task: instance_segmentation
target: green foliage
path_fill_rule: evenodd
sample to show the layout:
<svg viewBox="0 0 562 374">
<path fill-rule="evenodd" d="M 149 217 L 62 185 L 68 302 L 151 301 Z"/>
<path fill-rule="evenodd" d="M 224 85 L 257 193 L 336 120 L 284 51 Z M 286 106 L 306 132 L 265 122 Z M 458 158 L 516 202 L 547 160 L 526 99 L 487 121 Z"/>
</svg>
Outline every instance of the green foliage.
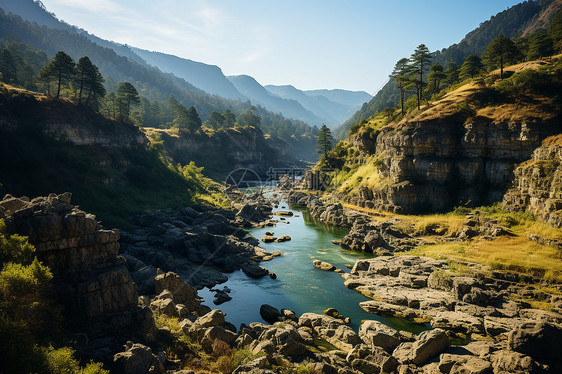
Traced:
<svg viewBox="0 0 562 374">
<path fill-rule="evenodd" d="M 397 87 L 400 91 L 400 97 L 401 113 L 404 114 L 404 103 L 405 91 L 412 86 L 413 82 L 412 78 L 410 76 L 412 69 L 410 65 L 410 61 L 406 58 L 402 58 L 397 62 L 391 75 L 395 79 Z"/>
<path fill-rule="evenodd" d="M 448 85 L 452 85 L 458 83 L 459 79 L 459 66 L 454 62 L 449 62 L 446 69 L 445 70 L 446 78 L 446 82 Z"/>
<path fill-rule="evenodd" d="M 261 122 L 261 118 L 254 112 L 258 109 L 252 105 L 251 107 L 247 109 L 240 114 L 238 118 L 238 123 L 242 126 L 247 126 L 260 127 Z"/>
<path fill-rule="evenodd" d="M 121 120 L 128 120 L 131 110 L 131 106 L 140 104 L 140 98 L 138 92 L 135 87 L 131 84 L 127 82 L 120 82 L 117 87 L 117 90 L 115 95 L 118 117 Z"/>
<path fill-rule="evenodd" d="M 17 263 L 25 265 L 30 265 L 33 261 L 35 257 L 35 248 L 30 244 L 26 238 L 18 235 L 5 235 L 5 229 L 3 221 L 0 219 L 0 267 L 9 262 Z"/>
<path fill-rule="evenodd" d="M 95 66 L 87 56 L 80 58 L 76 66 L 76 73 L 75 80 L 79 88 L 78 97 L 78 103 L 82 103 L 82 97 L 84 92 L 86 96 L 85 105 L 93 105 L 97 109 L 98 99 L 106 94 L 106 91 L 103 85 L 104 79 L 97 66 Z"/>
<path fill-rule="evenodd" d="M 432 57 L 429 50 L 425 44 L 420 44 L 413 53 L 410 58 L 411 66 L 411 73 L 414 80 L 413 82 L 416 88 L 417 94 L 417 106 L 420 110 L 420 104 L 422 99 L 422 95 L 423 89 L 426 84 L 423 78 L 426 71 L 429 67 Z"/>
<path fill-rule="evenodd" d="M 45 357 L 46 365 L 50 374 L 109 374 L 108 370 L 103 369 L 103 365 L 100 363 L 91 362 L 83 368 L 81 367 L 79 362 L 75 357 L 75 351 L 69 347 L 63 347 L 55 350 L 52 346 L 42 350 Z"/>
<path fill-rule="evenodd" d="M 482 55 L 482 59 L 486 66 L 491 70 L 496 68 L 500 68 L 500 78 L 503 78 L 503 69 L 505 65 L 515 62 L 519 55 L 519 51 L 514 42 L 503 34 L 499 34 L 488 46 Z"/>
<path fill-rule="evenodd" d="M 71 57 L 63 51 L 56 52 L 56 54 L 47 65 L 43 67 L 39 73 L 39 79 L 49 84 L 54 81 L 57 88 L 56 97 L 59 98 L 62 86 L 68 83 L 73 79 L 75 72 L 75 63 Z"/>
<path fill-rule="evenodd" d="M 443 67 L 439 64 L 435 64 L 430 67 L 430 73 L 428 76 L 428 84 L 431 94 L 433 95 L 437 94 L 440 90 L 441 82 L 447 78 L 447 74 L 444 71 Z"/>
<path fill-rule="evenodd" d="M 326 157 L 328 153 L 329 153 L 333 146 L 333 138 L 330 130 L 327 126 L 323 124 L 320 130 L 317 140 L 317 152 L 322 155 Z"/>
<path fill-rule="evenodd" d="M 13 321 L 0 316 L 0 359 L 2 363 L 2 372 L 6 374 L 33 373 L 38 373 L 46 372 L 44 354 L 36 347 L 34 336 L 19 322 Z"/>
<path fill-rule="evenodd" d="M 518 94 L 522 92 L 540 92 L 546 90 L 553 89 L 553 78 L 549 73 L 543 70 L 536 70 L 528 69 L 512 75 L 512 76 L 503 80 L 496 84 L 496 87 L 499 92 L 506 94 Z"/>
<path fill-rule="evenodd" d="M 527 53 L 527 58 L 531 60 L 538 59 L 544 57 L 551 56 L 554 52 L 554 43 L 552 39 L 547 32 L 541 32 L 543 31 L 532 34 L 529 38 L 529 45 Z"/>
<path fill-rule="evenodd" d="M 484 67 L 484 66 L 480 57 L 474 54 L 470 54 L 465 60 L 460 69 L 460 79 L 465 79 L 469 78 L 473 79 L 473 78 L 481 73 Z"/>
</svg>

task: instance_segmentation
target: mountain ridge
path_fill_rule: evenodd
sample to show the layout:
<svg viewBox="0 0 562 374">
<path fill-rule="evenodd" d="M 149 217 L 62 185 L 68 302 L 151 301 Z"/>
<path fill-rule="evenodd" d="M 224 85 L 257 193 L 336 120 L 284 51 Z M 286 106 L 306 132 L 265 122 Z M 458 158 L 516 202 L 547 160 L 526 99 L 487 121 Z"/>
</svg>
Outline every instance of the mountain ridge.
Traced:
<svg viewBox="0 0 562 374">
<path fill-rule="evenodd" d="M 498 34 L 502 33 L 508 37 L 513 37 L 519 33 L 523 34 L 528 27 L 545 11 L 554 4 L 561 4 L 562 0 L 543 0 L 541 1 L 524 1 L 494 15 L 466 34 L 460 42 L 432 53 L 433 59 L 432 63 L 438 63 L 445 64 L 450 61 L 456 63 L 460 66 L 469 54 L 481 54 L 487 46 Z M 389 79 L 387 83 L 379 90 L 369 102 L 365 104 L 339 127 L 335 130 L 335 134 L 338 139 L 345 138 L 351 126 L 379 112 L 387 107 L 394 106 L 399 103 L 400 94 L 394 79 Z"/>
</svg>

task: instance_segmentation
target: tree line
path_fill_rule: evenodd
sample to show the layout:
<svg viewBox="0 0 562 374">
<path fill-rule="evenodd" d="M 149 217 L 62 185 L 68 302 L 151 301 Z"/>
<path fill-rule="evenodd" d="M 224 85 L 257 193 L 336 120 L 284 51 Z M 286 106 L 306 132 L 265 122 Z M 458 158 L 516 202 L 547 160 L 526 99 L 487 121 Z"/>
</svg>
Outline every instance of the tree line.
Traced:
<svg viewBox="0 0 562 374">
<path fill-rule="evenodd" d="M 412 93 L 408 101 L 415 101 L 415 105 L 419 110 L 422 101 L 427 100 L 436 95 L 444 89 L 467 79 L 473 79 L 488 71 L 499 69 L 500 80 L 504 78 L 504 66 L 526 60 L 533 60 L 550 56 L 557 51 L 562 51 L 562 12 L 559 12 L 548 29 L 539 31 L 532 34 L 527 38 L 517 38 L 511 39 L 502 34 L 497 35 L 481 55 L 473 54 L 468 55 L 460 67 L 454 62 L 449 62 L 445 68 L 440 64 L 431 64 L 433 56 L 425 44 L 420 44 L 409 58 L 403 58 L 397 61 L 390 76 L 394 79 L 400 93 L 399 103 L 402 116 L 408 108 L 406 97 L 408 93 Z"/>
</svg>

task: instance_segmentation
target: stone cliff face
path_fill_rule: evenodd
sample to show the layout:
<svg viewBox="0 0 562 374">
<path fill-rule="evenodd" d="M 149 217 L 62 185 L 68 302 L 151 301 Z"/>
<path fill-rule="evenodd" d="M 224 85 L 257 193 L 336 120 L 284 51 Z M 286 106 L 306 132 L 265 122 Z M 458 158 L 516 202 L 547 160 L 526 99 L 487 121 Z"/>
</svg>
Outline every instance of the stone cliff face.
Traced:
<svg viewBox="0 0 562 374">
<path fill-rule="evenodd" d="M 119 244 L 119 230 L 104 230 L 93 215 L 85 213 L 70 203 L 71 193 L 36 198 L 30 201 L 26 198 L 14 198 L 8 195 L 0 204 L 0 216 L 6 220 L 8 231 L 29 237 L 29 241 L 36 246 L 38 259 L 51 268 L 58 299 L 64 307 L 64 312 L 68 320 L 81 331 L 86 331 L 93 336 L 105 334 L 113 335 L 152 320 L 150 311 L 137 309 L 137 287 L 130 277 L 123 258 L 118 256 Z"/>
<path fill-rule="evenodd" d="M 122 123 L 103 116 L 85 107 L 78 106 L 63 99 L 58 101 L 39 96 L 34 99 L 28 99 L 25 105 L 9 105 L 0 107 L 0 131 L 5 130 L 12 131 L 28 128 L 38 129 L 46 135 L 59 140 L 65 140 L 77 145 L 98 145 L 122 148 L 137 144 L 144 144 L 146 139 L 140 130 L 132 124 Z M 30 94 L 26 97 L 36 97 Z"/>
<path fill-rule="evenodd" d="M 505 195 L 503 201 L 503 207 L 508 210 L 515 211 L 527 211 L 551 225 L 558 228 L 562 227 L 562 135 L 546 138 L 542 145 L 533 152 L 531 159 L 520 164 L 514 170 L 515 179 L 512 186 Z"/>
<path fill-rule="evenodd" d="M 174 133 L 170 131 L 150 129 L 146 132 L 151 139 L 161 139 L 168 155 L 176 162 L 184 164 L 194 161 L 198 166 L 202 166 L 212 174 L 223 176 L 236 169 L 241 168 L 251 169 L 260 175 L 265 175 L 270 167 L 280 167 L 288 164 L 283 156 L 276 148 L 272 148 L 266 141 L 260 129 L 250 127 L 221 130 L 213 133 L 197 132 L 199 133 L 184 132 Z"/>
<path fill-rule="evenodd" d="M 361 198 L 395 211 L 410 212 L 429 210 L 442 210 L 459 203 L 485 203 L 499 201 L 512 177 L 513 165 L 527 158 L 554 126 L 540 122 L 530 123 L 492 123 L 482 119 L 464 123 L 460 118 L 454 118 L 407 124 L 383 129 L 377 139 L 376 154 L 383 155 L 380 171 L 381 176 L 391 182 L 386 186 L 377 190 L 362 189 Z"/>
<path fill-rule="evenodd" d="M 365 175 L 356 176 L 358 187 L 351 193 L 339 191 L 343 198 L 357 205 L 382 208 L 391 211 L 405 213 L 445 210 L 460 204 L 487 204 L 500 201 L 513 178 L 514 165 L 529 158 L 535 148 L 539 146 L 543 139 L 560 131 L 560 115 L 554 110 L 549 112 L 542 105 L 526 102 L 519 102 L 515 99 L 506 104 L 475 104 L 471 108 L 471 100 L 477 103 L 485 87 L 471 84 L 451 93 L 422 111 L 407 116 L 398 123 L 394 122 L 373 131 L 360 130 L 346 141 L 350 148 L 344 159 L 347 167 L 351 169 L 370 163 L 373 171 L 368 182 L 364 181 Z M 377 172 L 377 179 L 371 176 Z"/>
</svg>

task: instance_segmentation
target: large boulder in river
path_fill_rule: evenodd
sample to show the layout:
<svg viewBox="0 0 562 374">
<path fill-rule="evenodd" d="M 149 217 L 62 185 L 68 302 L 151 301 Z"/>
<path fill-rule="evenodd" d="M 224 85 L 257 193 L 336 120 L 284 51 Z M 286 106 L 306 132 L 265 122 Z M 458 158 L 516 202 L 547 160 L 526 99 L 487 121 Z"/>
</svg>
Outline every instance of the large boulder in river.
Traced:
<svg viewBox="0 0 562 374">
<path fill-rule="evenodd" d="M 321 270 L 331 271 L 335 271 L 336 269 L 336 267 L 330 263 L 319 260 L 313 260 L 313 266 Z"/>
<path fill-rule="evenodd" d="M 260 308 L 260 315 L 263 319 L 265 321 L 271 324 L 282 320 L 283 315 L 282 314 L 278 309 L 268 304 L 263 304 Z"/>
</svg>

